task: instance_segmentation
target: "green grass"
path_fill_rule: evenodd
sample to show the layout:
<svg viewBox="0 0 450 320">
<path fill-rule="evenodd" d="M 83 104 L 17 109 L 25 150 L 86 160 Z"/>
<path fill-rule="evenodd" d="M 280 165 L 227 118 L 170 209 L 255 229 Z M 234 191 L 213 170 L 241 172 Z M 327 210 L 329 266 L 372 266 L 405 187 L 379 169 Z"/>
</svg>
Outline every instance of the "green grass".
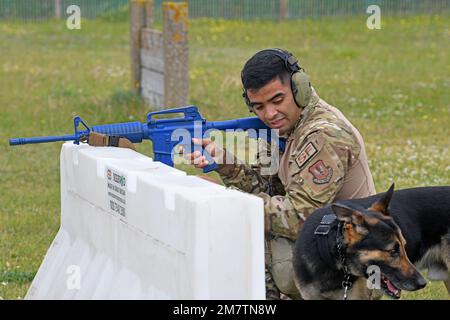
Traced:
<svg viewBox="0 0 450 320">
<path fill-rule="evenodd" d="M 395 180 L 397 188 L 437 185 L 450 185 L 450 102 L 449 15 L 383 18 L 381 30 L 368 30 L 365 25 L 366 16 L 283 22 L 247 22 L 200 19 L 190 22 L 190 102 L 198 106 L 206 119 L 215 120 L 249 116 L 241 97 L 240 70 L 245 61 L 257 50 L 269 47 L 284 47 L 295 53 L 311 76 L 316 89 L 322 98 L 341 109 L 363 134 L 377 190 L 382 192 Z M 60 203 L 59 184 L 59 143 L 10 148 L 6 139 L 13 137 L 72 133 L 72 115 L 80 115 L 90 124 L 144 120 L 149 108 L 144 106 L 139 98 L 128 93 L 130 72 L 128 35 L 130 26 L 122 19 L 100 19 L 96 21 L 82 21 L 82 30 L 66 30 L 64 22 L 52 21 L 37 24 L 0 22 L 0 173 L 2 189 L 0 197 L 0 297 L 6 299 L 23 298 L 59 226 Z M 434 283 L 418 293 L 403 294 L 405 299 L 448 299 L 442 283 Z M 151 155 L 149 142 L 138 145 L 139 152 Z M 181 167 L 194 175 L 201 172 L 187 167 Z"/>
</svg>

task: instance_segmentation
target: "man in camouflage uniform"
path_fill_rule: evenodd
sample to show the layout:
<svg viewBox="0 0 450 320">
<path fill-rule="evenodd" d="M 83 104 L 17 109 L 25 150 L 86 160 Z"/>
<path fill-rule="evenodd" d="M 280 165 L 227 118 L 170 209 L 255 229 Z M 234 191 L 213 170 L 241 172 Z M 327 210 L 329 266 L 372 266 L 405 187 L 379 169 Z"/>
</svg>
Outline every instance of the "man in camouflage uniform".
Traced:
<svg viewBox="0 0 450 320">
<path fill-rule="evenodd" d="M 363 140 L 359 132 L 344 116 L 340 111 L 321 99 L 309 84 L 310 92 L 303 89 L 303 94 L 310 96 L 301 103 L 298 90 L 293 75 L 296 71 L 288 63 L 295 62 L 290 54 L 283 50 L 271 49 L 258 52 L 246 63 L 242 72 L 242 80 L 244 88 L 244 97 L 249 108 L 264 122 L 270 127 L 279 130 L 280 136 L 286 139 L 285 151 L 280 156 L 279 169 L 275 174 L 263 175 L 261 163 L 267 163 L 267 146 L 260 140 L 259 161 L 257 166 L 250 166 L 236 159 L 234 163 L 221 164 L 217 170 L 226 186 L 231 186 L 260 197 L 264 200 L 266 245 L 266 295 L 268 299 L 279 298 L 279 291 L 292 298 L 301 298 L 295 286 L 292 262 L 292 251 L 298 232 L 306 218 L 315 210 L 337 200 L 365 197 L 376 193 L 367 159 Z M 210 154 L 215 158 L 225 158 L 225 153 L 207 139 L 193 143 L 202 143 Z M 188 156 L 195 166 L 202 169 L 207 163 L 206 159 L 197 152 Z"/>
</svg>

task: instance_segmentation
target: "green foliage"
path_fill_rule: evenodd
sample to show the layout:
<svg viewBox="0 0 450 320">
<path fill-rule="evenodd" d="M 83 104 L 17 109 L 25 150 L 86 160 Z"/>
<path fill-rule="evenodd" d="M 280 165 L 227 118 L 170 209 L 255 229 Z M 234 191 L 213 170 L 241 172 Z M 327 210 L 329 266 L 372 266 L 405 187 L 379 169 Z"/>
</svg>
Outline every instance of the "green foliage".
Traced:
<svg viewBox="0 0 450 320">
<path fill-rule="evenodd" d="M 404 18 L 382 18 L 382 30 L 367 30 L 364 17 L 290 21 L 281 23 L 257 21 L 249 22 L 205 19 L 192 20 L 190 24 L 190 103 L 199 106 L 201 112 L 209 121 L 249 116 L 241 96 L 240 71 L 245 61 L 258 50 L 269 47 L 282 47 L 294 52 L 311 76 L 315 87 L 322 98 L 341 109 L 359 129 L 364 137 L 372 171 L 378 191 L 386 190 L 394 180 L 398 188 L 435 185 L 450 185 L 450 155 L 449 54 L 450 16 L 444 14 L 432 16 L 415 16 Z M 105 19 L 83 21 L 81 30 L 66 30 L 65 21 L 52 21 L 35 24 L 0 22 L 0 171 L 2 186 L 0 198 L 0 298 L 15 299 L 25 295 L 33 275 L 37 270 L 59 227 L 60 212 L 59 175 L 59 152 L 61 144 L 32 145 L 12 148 L 6 144 L 9 137 L 68 134 L 72 132 L 72 117 L 79 114 L 90 124 L 132 121 L 144 121 L 149 108 L 144 106 L 140 98 L 128 93 L 130 80 L 129 45 L 129 25 L 127 20 Z M 433 283 L 424 290 L 403 296 L 414 299 L 447 299 L 446 292 L 441 283 Z M 139 152 L 151 155 L 149 142 L 137 145 Z M 180 166 L 191 174 L 198 174 L 202 172 L 186 166 Z"/>
<path fill-rule="evenodd" d="M 10 271 L 6 271 L 0 272 L 0 281 L 3 282 L 10 282 L 23 283 L 27 283 L 31 282 L 34 278 L 36 274 L 36 272 L 28 272 L 9 270 Z"/>
<path fill-rule="evenodd" d="M 116 9 L 102 13 L 98 16 L 98 19 L 107 22 L 115 22 L 126 23 L 129 21 L 130 17 L 129 8 L 128 4 L 124 5 L 123 5 Z"/>
</svg>

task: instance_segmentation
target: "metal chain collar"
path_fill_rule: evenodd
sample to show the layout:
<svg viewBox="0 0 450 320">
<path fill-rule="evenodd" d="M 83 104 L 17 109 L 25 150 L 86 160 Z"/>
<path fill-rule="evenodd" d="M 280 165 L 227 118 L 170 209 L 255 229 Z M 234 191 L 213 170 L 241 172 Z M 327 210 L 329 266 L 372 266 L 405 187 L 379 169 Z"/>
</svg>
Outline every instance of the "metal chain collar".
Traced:
<svg viewBox="0 0 450 320">
<path fill-rule="evenodd" d="M 344 295 L 342 299 L 347 300 L 348 295 L 348 291 L 351 287 L 352 285 L 352 281 L 350 281 L 351 275 L 347 266 L 345 250 L 345 246 L 343 236 L 343 223 L 339 222 L 338 226 L 338 230 L 336 234 L 336 240 L 337 248 L 340 260 L 342 265 L 342 269 L 344 274 L 344 279 L 342 282 L 342 287 L 344 290 Z"/>
</svg>

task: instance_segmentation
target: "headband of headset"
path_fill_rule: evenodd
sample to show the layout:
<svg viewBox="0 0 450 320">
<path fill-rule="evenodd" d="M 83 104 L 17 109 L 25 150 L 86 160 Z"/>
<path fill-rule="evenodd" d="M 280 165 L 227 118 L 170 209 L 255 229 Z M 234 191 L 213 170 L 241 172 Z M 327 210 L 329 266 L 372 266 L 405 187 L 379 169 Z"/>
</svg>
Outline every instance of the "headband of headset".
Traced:
<svg viewBox="0 0 450 320">
<path fill-rule="evenodd" d="M 286 69 L 292 74 L 292 73 L 300 70 L 301 69 L 298 63 L 298 59 L 295 58 L 291 53 L 281 49 L 277 48 L 273 48 L 271 49 L 267 49 L 260 51 L 263 52 L 270 52 L 282 59 L 284 61 Z"/>
</svg>

